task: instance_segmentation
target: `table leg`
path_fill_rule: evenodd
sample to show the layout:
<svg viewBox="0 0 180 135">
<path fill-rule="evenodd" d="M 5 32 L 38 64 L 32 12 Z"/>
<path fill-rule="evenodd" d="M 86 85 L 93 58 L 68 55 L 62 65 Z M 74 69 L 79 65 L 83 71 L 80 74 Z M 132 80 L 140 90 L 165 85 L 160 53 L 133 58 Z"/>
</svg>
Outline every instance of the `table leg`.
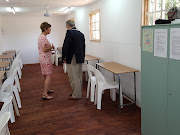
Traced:
<svg viewBox="0 0 180 135">
<path fill-rule="evenodd" d="M 115 82 L 115 74 L 113 72 L 113 76 Z"/>
<path fill-rule="evenodd" d="M 120 78 L 119 74 L 117 74 L 119 82 L 119 115 L 121 112 L 121 98 L 120 85 Z"/>
<path fill-rule="evenodd" d="M 134 102 L 135 108 L 136 111 L 136 73 L 134 71 L 134 100 L 135 104 Z"/>
</svg>

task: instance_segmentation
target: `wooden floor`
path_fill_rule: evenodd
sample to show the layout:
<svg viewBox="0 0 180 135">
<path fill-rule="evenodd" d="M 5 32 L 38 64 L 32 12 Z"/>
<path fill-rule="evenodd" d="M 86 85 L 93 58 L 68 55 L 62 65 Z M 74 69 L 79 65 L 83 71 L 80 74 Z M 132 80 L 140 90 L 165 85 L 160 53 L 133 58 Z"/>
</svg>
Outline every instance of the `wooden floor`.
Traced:
<svg viewBox="0 0 180 135">
<path fill-rule="evenodd" d="M 50 88 L 55 90 L 55 93 L 53 93 L 54 99 L 49 101 L 44 101 L 41 99 L 42 89 L 43 88 L 40 67 L 37 63 L 36 65 L 25 65 L 23 69 L 23 76 L 21 80 L 21 85 L 22 91 L 20 94 L 22 103 L 22 107 L 20 110 L 20 117 L 16 117 L 16 122 L 12 124 L 9 124 L 11 135 L 140 135 L 140 108 L 135 111 L 133 106 L 129 106 L 124 108 L 121 115 L 118 114 L 118 99 L 114 103 L 110 98 L 108 89 L 103 96 L 102 103 L 102 110 L 97 110 L 95 106 L 89 100 L 85 98 L 86 94 L 86 87 L 88 83 L 84 82 L 83 99 L 75 101 L 68 100 L 68 97 L 71 92 L 71 88 L 69 83 L 67 74 L 64 74 L 63 71 L 62 66 L 54 67 L 54 72 L 52 82 Z"/>
</svg>

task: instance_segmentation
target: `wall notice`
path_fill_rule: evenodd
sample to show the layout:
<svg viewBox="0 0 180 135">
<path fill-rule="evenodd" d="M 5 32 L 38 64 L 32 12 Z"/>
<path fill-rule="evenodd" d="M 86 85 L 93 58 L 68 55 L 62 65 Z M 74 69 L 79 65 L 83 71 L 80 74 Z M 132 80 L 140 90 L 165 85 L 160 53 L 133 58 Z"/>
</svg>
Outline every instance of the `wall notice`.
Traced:
<svg viewBox="0 0 180 135">
<path fill-rule="evenodd" d="M 153 29 L 144 29 L 143 32 L 143 51 L 149 52 L 153 52 Z"/>
<path fill-rule="evenodd" d="M 171 28 L 170 31 L 170 58 L 173 59 L 180 60 L 180 28 Z"/>
<path fill-rule="evenodd" d="M 166 29 L 155 29 L 154 34 L 154 56 L 160 57 L 167 58 L 167 38 L 168 30 Z"/>
</svg>

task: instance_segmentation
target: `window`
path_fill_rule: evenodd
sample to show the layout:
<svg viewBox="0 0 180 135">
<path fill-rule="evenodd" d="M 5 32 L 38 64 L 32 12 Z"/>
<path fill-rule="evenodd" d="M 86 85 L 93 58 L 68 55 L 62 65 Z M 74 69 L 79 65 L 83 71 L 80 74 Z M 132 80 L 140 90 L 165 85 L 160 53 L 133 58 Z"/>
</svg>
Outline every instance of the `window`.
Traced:
<svg viewBox="0 0 180 135">
<path fill-rule="evenodd" d="M 144 0 L 144 8 L 143 15 L 144 13 L 143 18 L 143 25 L 153 25 L 155 24 L 155 20 L 160 19 L 168 19 L 167 14 L 168 10 L 173 7 L 175 6 L 179 7 L 180 5 L 180 0 Z"/>
<path fill-rule="evenodd" d="M 95 10 L 97 11 L 94 11 L 89 14 L 90 20 L 90 39 L 91 41 L 95 41 L 100 42 L 101 40 L 101 35 L 100 20 L 100 10 Z"/>
</svg>

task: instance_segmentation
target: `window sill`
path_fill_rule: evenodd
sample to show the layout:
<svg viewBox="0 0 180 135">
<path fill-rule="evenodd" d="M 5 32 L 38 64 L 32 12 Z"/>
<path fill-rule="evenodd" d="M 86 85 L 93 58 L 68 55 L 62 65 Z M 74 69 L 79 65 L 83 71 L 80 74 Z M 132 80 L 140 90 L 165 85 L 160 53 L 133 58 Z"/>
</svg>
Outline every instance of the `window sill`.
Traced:
<svg viewBox="0 0 180 135">
<path fill-rule="evenodd" d="M 101 42 L 101 38 L 100 40 L 89 40 L 92 42 Z"/>
</svg>

